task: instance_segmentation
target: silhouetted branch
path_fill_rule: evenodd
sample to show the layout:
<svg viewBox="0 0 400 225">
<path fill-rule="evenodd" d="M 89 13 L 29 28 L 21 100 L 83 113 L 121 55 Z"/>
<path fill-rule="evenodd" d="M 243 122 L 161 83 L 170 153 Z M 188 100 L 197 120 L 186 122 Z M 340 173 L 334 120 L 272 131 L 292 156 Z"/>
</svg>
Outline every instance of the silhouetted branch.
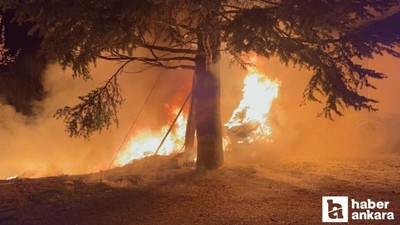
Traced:
<svg viewBox="0 0 400 225">
<path fill-rule="evenodd" d="M 118 75 L 122 74 L 124 67 L 132 61 L 127 61 L 121 65 L 113 75 L 107 80 L 103 86 L 95 89 L 83 96 L 79 96 L 81 103 L 73 107 L 67 106 L 57 110 L 54 116 L 57 118 L 63 117 L 66 124 L 66 132 L 68 132 L 71 137 L 81 137 L 88 139 L 92 133 L 97 131 L 101 132 L 104 127 L 107 129 L 114 123 L 118 125 L 117 109 L 123 103 L 123 99 L 120 93 L 120 87 L 117 81 Z"/>
<path fill-rule="evenodd" d="M 149 49 L 155 50 L 168 52 L 175 53 L 179 53 L 194 54 L 198 54 L 198 52 L 197 50 L 181 48 L 180 49 L 176 48 L 172 48 L 163 46 L 152 45 L 148 44 L 140 44 L 139 46 Z"/>
</svg>

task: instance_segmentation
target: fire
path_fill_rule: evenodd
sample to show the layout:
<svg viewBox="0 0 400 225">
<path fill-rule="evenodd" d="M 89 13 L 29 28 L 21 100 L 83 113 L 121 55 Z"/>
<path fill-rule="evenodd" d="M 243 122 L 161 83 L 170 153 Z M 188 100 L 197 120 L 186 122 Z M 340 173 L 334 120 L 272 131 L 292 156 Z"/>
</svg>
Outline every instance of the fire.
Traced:
<svg viewBox="0 0 400 225">
<path fill-rule="evenodd" d="M 279 81 L 273 81 L 269 79 L 263 74 L 259 73 L 255 68 L 249 68 L 249 74 L 244 78 L 243 97 L 238 106 L 234 111 L 230 119 L 225 125 L 228 131 L 228 137 L 229 141 L 225 140 L 225 147 L 232 141 L 239 143 L 251 143 L 258 140 L 268 140 L 267 138 L 272 132 L 271 128 L 268 124 L 268 117 L 273 101 L 278 97 L 279 89 Z"/>
<path fill-rule="evenodd" d="M 173 121 L 178 114 L 181 106 L 179 105 L 178 101 L 173 101 L 178 103 L 176 104 L 168 105 L 167 104 L 165 108 L 167 112 L 168 118 L 168 123 L 162 127 L 159 131 L 156 131 L 148 129 L 140 130 L 140 132 L 133 136 L 125 146 L 124 150 L 119 153 L 116 158 L 114 162 L 114 166 L 122 166 L 127 164 L 133 160 L 137 160 L 149 156 L 156 154 L 157 149 L 170 127 Z M 187 112 L 183 111 L 177 119 L 175 124 L 173 128 L 169 134 L 166 138 L 161 147 L 157 153 L 159 155 L 169 155 L 180 150 L 184 144 L 187 116 Z"/>
<path fill-rule="evenodd" d="M 227 150 L 232 143 L 251 143 L 258 140 L 268 140 L 268 136 L 272 133 L 271 128 L 268 124 L 268 117 L 273 101 L 278 97 L 279 87 L 279 82 L 270 80 L 264 75 L 260 73 L 254 68 L 248 68 L 249 72 L 244 80 L 243 97 L 239 105 L 234 111 L 230 119 L 225 125 L 228 131 L 228 135 L 223 138 L 224 149 Z M 169 119 L 167 124 L 158 131 L 147 129 L 143 129 L 130 139 L 123 151 L 118 154 L 114 162 L 114 166 L 122 166 L 127 164 L 132 161 L 156 154 L 163 155 L 169 155 L 180 150 L 184 144 L 187 119 L 187 111 L 184 111 L 178 118 L 173 128 L 161 147 L 157 153 L 157 149 L 179 111 L 183 101 L 172 101 L 178 104 L 167 105 L 166 110 Z"/>
</svg>

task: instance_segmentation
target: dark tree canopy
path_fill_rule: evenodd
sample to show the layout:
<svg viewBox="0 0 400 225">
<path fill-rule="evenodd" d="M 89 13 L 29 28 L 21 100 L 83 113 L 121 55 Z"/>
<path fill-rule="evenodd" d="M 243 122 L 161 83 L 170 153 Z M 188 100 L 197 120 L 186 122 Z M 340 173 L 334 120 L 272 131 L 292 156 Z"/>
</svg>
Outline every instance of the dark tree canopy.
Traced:
<svg viewBox="0 0 400 225">
<path fill-rule="evenodd" d="M 3 20 L 2 16 L 0 14 L 0 66 L 5 66 L 15 61 L 15 57 L 12 53 L 11 55 L 9 48 L 7 48 L 5 41 L 5 28 L 2 24 L 2 20 Z"/>
<path fill-rule="evenodd" d="M 313 74 L 304 93 L 304 99 L 324 103 L 322 115 L 331 118 L 332 112 L 341 115 L 341 109 L 351 107 L 357 110 L 365 109 L 374 110 L 373 104 L 376 100 L 360 95 L 359 90 L 363 87 L 374 87 L 369 80 L 385 78 L 384 74 L 364 67 L 354 62 L 355 59 L 372 58 L 374 54 L 389 54 L 399 58 L 400 54 L 396 48 L 400 43 L 400 25 L 399 0 L 221 0 L 80 0 L 3 0 L 0 5 L 3 10 L 15 9 L 15 22 L 34 24 L 30 32 L 39 34 L 42 38 L 42 50 L 49 59 L 58 61 L 65 67 L 72 67 L 75 76 L 80 76 L 86 79 L 90 78 L 89 65 L 100 59 L 121 61 L 121 66 L 104 85 L 81 97 L 82 103 L 74 107 L 66 107 L 58 111 L 56 115 L 64 117 L 71 135 L 88 137 L 94 132 L 117 121 L 117 106 L 122 103 L 117 78 L 127 64 L 137 62 L 143 64 L 142 70 L 154 67 L 195 70 L 196 75 L 208 72 L 215 73 L 211 66 L 218 63 L 221 51 L 230 54 L 240 65 L 247 65 L 240 57 L 245 53 L 254 52 L 266 58 L 277 57 L 285 64 L 291 63 L 312 70 Z M 213 98 L 219 99 L 219 80 L 218 76 L 211 80 L 202 80 L 200 75 L 195 85 L 218 89 Z M 216 82 L 214 86 L 207 86 L 207 82 Z M 197 94 L 200 103 L 204 96 Z"/>
<path fill-rule="evenodd" d="M 22 26 L 18 26 L 10 21 L 13 16 L 13 11 L 2 14 L 2 22 L 3 31 L 0 40 L 0 97 L 8 104 L 13 105 L 16 111 L 25 115 L 34 115 L 34 106 L 33 102 L 42 100 L 45 95 L 42 82 L 43 72 L 46 67 L 46 60 L 37 53 L 40 47 L 40 39 L 36 36 L 26 36 L 30 28 L 29 24 L 25 24 Z"/>
</svg>

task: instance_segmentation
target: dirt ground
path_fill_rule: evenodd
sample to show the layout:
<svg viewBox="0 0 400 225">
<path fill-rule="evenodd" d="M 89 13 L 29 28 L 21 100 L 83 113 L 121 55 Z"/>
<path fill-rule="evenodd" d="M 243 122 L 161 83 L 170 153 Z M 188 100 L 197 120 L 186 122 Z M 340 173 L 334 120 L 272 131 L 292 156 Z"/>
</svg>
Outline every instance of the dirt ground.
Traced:
<svg viewBox="0 0 400 225">
<path fill-rule="evenodd" d="M 395 221 L 350 221 L 349 224 L 400 224 L 400 154 L 389 154 L 384 156 L 359 159 L 336 160 L 308 159 L 283 159 L 271 161 L 249 162 L 229 162 L 221 169 L 209 172 L 197 172 L 191 167 L 180 166 L 168 157 L 154 157 L 136 162 L 128 166 L 105 172 L 87 175 L 50 177 L 37 179 L 17 179 L 0 181 L 0 225 L 69 224 L 67 225 L 154 224 L 321 224 L 321 196 L 346 196 L 360 200 L 371 199 L 377 201 L 381 200 L 390 201 L 389 209 L 395 213 Z"/>
</svg>

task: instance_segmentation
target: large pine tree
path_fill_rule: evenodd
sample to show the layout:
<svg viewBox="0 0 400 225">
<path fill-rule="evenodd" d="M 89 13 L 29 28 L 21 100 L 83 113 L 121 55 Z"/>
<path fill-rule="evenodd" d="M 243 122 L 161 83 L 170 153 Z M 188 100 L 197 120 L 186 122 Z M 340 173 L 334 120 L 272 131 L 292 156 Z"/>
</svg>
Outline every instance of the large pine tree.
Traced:
<svg viewBox="0 0 400 225">
<path fill-rule="evenodd" d="M 58 116 L 64 117 L 70 135 L 76 137 L 89 137 L 92 133 L 117 122 L 117 108 L 122 103 L 117 78 L 122 72 L 125 66 L 131 63 L 141 63 L 147 66 L 169 69 L 183 69 L 194 70 L 195 76 L 193 92 L 193 119 L 198 139 L 197 167 L 211 169 L 220 167 L 223 163 L 222 135 L 220 116 L 220 93 L 219 64 L 221 52 L 229 53 L 240 64 L 246 66 L 240 58 L 243 53 L 254 52 L 266 58 L 278 56 L 284 64 L 290 62 L 314 71 L 313 75 L 304 93 L 304 99 L 324 102 L 323 115 L 330 118 L 333 113 L 341 115 L 341 108 L 352 107 L 357 110 L 375 110 L 372 104 L 377 101 L 358 94 L 361 87 L 372 87 L 370 79 L 383 79 L 385 75 L 355 63 L 354 59 L 372 58 L 374 54 L 387 53 L 396 57 L 400 56 L 396 48 L 400 43 L 400 17 L 398 0 L 215 0 L 35 0 L 2 0 L 0 6 L 4 10 L 15 9 L 15 22 L 33 24 L 31 32 L 37 32 L 42 38 L 42 50 L 49 59 L 58 61 L 65 67 L 71 67 L 75 75 L 86 79 L 90 78 L 89 65 L 99 59 L 114 60 L 122 62 L 121 66 L 104 85 L 81 97 L 81 103 L 73 107 L 66 107 L 57 112 Z M 147 53 L 139 54 L 144 49 Z"/>
</svg>

